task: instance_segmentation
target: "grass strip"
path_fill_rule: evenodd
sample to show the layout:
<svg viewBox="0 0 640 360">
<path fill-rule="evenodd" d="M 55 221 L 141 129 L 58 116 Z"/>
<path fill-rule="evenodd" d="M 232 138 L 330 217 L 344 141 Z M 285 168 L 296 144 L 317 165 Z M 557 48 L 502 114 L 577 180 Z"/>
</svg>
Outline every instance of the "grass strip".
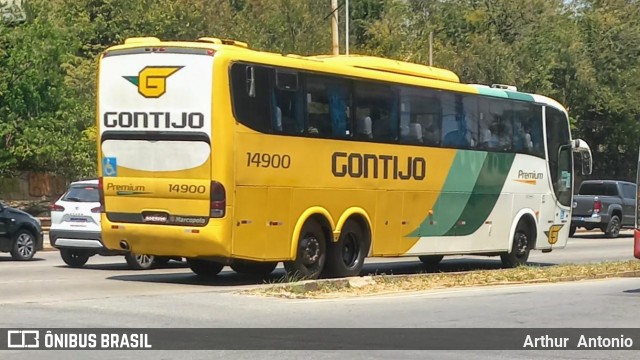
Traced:
<svg viewBox="0 0 640 360">
<path fill-rule="evenodd" d="M 411 291 L 421 291 L 437 289 L 476 286 L 559 282 L 598 279 L 617 277 L 640 277 L 640 261 L 628 261 L 585 264 L 567 264 L 552 266 L 523 266 L 511 269 L 489 270 L 481 270 L 452 273 L 425 273 L 406 275 L 377 275 L 353 278 L 339 279 L 326 279 L 272 284 L 241 292 L 245 294 L 287 298 L 337 298 L 342 297 L 375 295 Z"/>
</svg>

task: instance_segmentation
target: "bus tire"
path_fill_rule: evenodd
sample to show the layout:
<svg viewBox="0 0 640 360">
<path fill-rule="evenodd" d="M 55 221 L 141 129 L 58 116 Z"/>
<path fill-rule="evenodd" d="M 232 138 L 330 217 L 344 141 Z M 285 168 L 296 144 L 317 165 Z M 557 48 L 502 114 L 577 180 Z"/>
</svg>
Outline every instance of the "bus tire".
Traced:
<svg viewBox="0 0 640 360">
<path fill-rule="evenodd" d="M 288 277 L 293 278 L 298 280 L 303 279 L 317 279 L 323 271 L 326 260 L 327 238 L 326 234 L 323 230 L 322 226 L 314 219 L 308 219 L 302 227 L 297 245 L 296 256 L 294 260 L 284 262 L 284 266 Z"/>
<path fill-rule="evenodd" d="M 224 267 L 224 264 L 212 261 L 197 259 L 187 259 L 187 263 L 191 270 L 197 275 L 206 278 L 213 278 L 217 276 L 221 271 Z"/>
<path fill-rule="evenodd" d="M 330 276 L 337 277 L 345 277 L 358 276 L 362 270 L 364 262 L 369 250 L 369 246 L 370 242 L 366 233 L 356 221 L 348 220 L 343 227 L 338 241 L 329 244 L 327 254 L 327 272 Z"/>
<path fill-rule="evenodd" d="M 505 268 L 512 268 L 526 264 L 529 256 L 531 243 L 531 232 L 528 226 L 524 220 L 520 220 L 514 233 L 512 247 L 511 251 L 505 254 L 501 255 L 501 259 L 502 263 Z"/>
<path fill-rule="evenodd" d="M 230 266 L 236 273 L 245 275 L 262 277 L 266 277 L 271 274 L 278 264 L 278 262 L 263 262 L 244 260 L 236 260 Z"/>
<path fill-rule="evenodd" d="M 421 255 L 423 256 L 419 256 L 419 259 L 425 266 L 430 267 L 437 267 L 444 257 L 444 255 Z"/>
</svg>

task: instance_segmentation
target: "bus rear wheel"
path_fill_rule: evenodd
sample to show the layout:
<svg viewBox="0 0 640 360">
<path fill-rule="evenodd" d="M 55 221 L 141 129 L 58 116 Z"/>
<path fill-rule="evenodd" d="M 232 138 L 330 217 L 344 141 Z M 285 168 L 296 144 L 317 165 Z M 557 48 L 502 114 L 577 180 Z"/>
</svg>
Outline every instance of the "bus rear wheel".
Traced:
<svg viewBox="0 0 640 360">
<path fill-rule="evenodd" d="M 419 256 L 419 259 L 425 266 L 430 267 L 437 267 L 444 257 L 444 255 L 421 255 L 423 256 Z"/>
<path fill-rule="evenodd" d="M 326 259 L 326 251 L 327 237 L 320 224 L 312 218 L 306 221 L 301 230 L 297 246 L 295 260 L 285 262 L 284 265 L 288 276 L 295 279 L 315 279 L 319 277 L 323 270 Z"/>
<path fill-rule="evenodd" d="M 253 276 L 266 277 L 271 274 L 276 267 L 279 262 L 263 262 L 244 260 L 235 260 L 233 264 L 232 263 L 230 267 L 237 273 L 245 275 Z"/>
<path fill-rule="evenodd" d="M 508 268 L 512 268 L 526 264 L 529 256 L 531 243 L 530 245 L 531 235 L 529 228 L 525 222 L 521 220 L 517 226 L 514 234 L 512 247 L 511 251 L 506 254 L 501 255 L 501 260 L 504 267 Z"/>
<path fill-rule="evenodd" d="M 198 275 L 202 277 L 209 278 L 213 278 L 217 276 L 221 271 L 225 265 L 217 262 L 198 259 L 188 259 L 187 261 L 188 265 L 193 272 Z"/>
<path fill-rule="evenodd" d="M 360 225 L 354 221 L 349 220 L 344 225 L 339 238 L 337 242 L 328 244 L 327 265 L 327 272 L 330 276 L 337 277 L 343 277 L 358 276 L 363 268 L 365 258 L 368 254 L 370 241 Z"/>
</svg>

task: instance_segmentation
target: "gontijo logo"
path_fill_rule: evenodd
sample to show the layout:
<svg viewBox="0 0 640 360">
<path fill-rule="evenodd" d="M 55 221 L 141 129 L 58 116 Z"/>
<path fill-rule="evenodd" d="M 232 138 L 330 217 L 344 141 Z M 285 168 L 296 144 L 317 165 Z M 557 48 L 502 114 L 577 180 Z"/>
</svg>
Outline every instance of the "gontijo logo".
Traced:
<svg viewBox="0 0 640 360">
<path fill-rule="evenodd" d="M 129 82 L 138 87 L 138 92 L 143 96 L 147 98 L 158 98 L 165 94 L 167 78 L 174 74 L 184 66 L 147 66 L 141 70 L 137 76 L 122 76 Z"/>
</svg>

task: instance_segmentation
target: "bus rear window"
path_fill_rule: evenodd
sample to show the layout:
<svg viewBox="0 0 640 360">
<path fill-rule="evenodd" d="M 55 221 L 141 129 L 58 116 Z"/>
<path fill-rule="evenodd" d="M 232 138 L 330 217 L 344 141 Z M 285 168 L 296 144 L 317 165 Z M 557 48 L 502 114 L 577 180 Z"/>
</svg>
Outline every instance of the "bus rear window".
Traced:
<svg viewBox="0 0 640 360">
<path fill-rule="evenodd" d="M 105 157 L 109 157 L 116 158 L 117 165 L 133 170 L 150 171 L 178 171 L 192 169 L 201 166 L 209 159 L 211 152 L 210 146 L 207 142 L 199 141 L 151 140 L 131 140 L 109 139 L 102 142 L 102 151 Z"/>
</svg>

